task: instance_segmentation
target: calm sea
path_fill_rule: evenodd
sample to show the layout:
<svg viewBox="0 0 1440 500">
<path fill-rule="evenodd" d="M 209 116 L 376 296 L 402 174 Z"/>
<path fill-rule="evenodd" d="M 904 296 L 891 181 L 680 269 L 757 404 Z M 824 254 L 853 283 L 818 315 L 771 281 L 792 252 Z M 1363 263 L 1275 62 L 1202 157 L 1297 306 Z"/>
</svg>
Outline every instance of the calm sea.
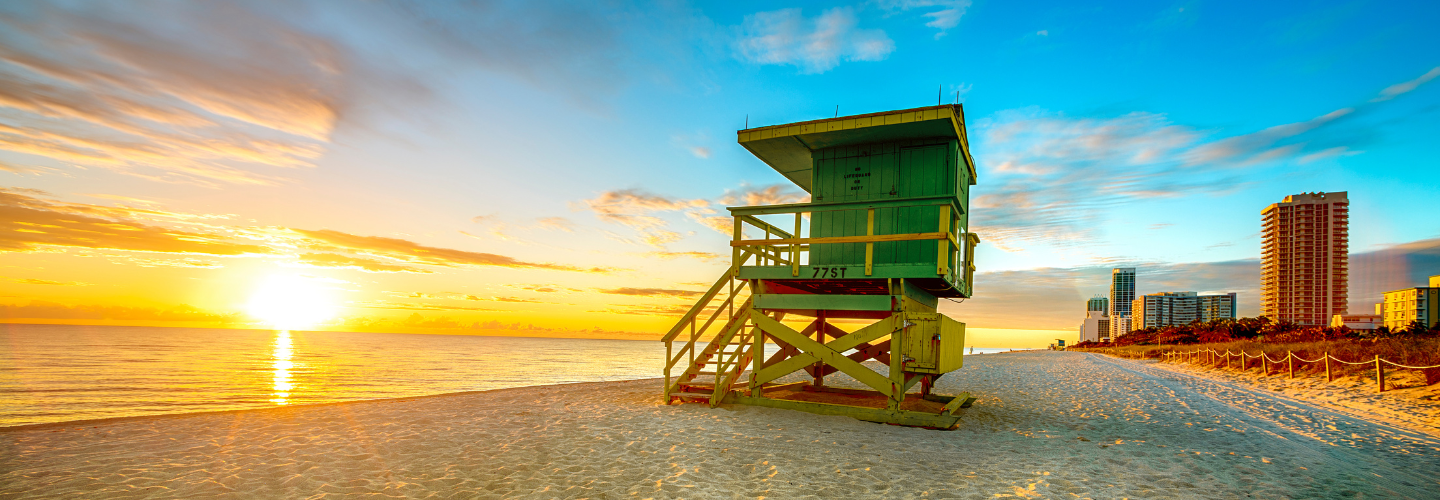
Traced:
<svg viewBox="0 0 1440 500">
<path fill-rule="evenodd" d="M 365 333 L 92 326 L 0 324 L 0 427 L 88 419 L 236 409 L 402 397 L 552 384 L 639 379 L 663 376 L 664 345 L 657 341 L 606 340 Z M 976 348 L 974 354 L 1008 351 Z"/>
</svg>

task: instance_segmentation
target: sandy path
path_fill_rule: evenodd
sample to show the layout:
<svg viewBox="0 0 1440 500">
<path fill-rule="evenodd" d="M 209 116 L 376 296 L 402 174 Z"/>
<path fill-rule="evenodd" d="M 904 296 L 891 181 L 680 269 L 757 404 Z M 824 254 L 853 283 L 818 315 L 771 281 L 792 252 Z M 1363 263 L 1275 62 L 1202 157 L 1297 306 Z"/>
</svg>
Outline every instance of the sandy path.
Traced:
<svg viewBox="0 0 1440 500">
<path fill-rule="evenodd" d="M 1280 396 L 1134 362 L 1081 353 L 1034 352 L 974 356 L 960 373 L 942 379 L 939 392 L 968 390 L 980 398 L 955 432 L 912 429 L 764 408 L 711 409 L 702 405 L 660 406 L 657 381 L 585 384 L 319 406 L 30 427 L 0 431 L 0 496 L 313 498 L 352 496 L 441 498 L 556 497 L 986 498 L 997 496 L 1119 498 L 1194 498 L 1433 497 L 1440 487 L 1440 440 L 1312 407 Z"/>
</svg>

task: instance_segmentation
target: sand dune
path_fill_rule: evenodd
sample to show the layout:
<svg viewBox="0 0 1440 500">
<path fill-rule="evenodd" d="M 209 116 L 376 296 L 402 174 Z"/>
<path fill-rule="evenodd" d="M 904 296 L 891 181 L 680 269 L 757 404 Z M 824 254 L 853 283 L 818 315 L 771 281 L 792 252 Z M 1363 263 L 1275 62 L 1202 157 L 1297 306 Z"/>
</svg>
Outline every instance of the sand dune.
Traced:
<svg viewBox="0 0 1440 500">
<path fill-rule="evenodd" d="M 969 357 L 965 369 L 940 380 L 939 393 L 967 390 L 979 398 L 955 432 L 912 429 L 766 408 L 660 405 L 656 380 L 554 386 L 318 406 L 34 426 L 0 430 L 0 497 L 309 498 L 356 496 L 411 498 L 717 498 L 758 497 L 781 498 L 1179 497 L 1196 498 L 1430 497 L 1440 483 L 1440 440 L 1431 434 L 1367 421 L 1268 392 L 1136 362 L 1080 353 L 1030 352 Z"/>
</svg>

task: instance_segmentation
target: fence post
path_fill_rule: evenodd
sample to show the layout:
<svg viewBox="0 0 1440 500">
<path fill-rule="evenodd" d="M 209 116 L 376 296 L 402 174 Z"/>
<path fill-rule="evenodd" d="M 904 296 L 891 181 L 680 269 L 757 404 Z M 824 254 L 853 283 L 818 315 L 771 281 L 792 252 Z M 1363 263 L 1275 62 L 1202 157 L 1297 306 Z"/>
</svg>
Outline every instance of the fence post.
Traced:
<svg viewBox="0 0 1440 500">
<path fill-rule="evenodd" d="M 1247 362 L 1248 363 L 1247 355 L 1243 349 L 1241 350 L 1239 358 L 1241 362 L 1241 372 L 1246 371 L 1248 368 Z"/>
<path fill-rule="evenodd" d="M 1289 371 L 1289 375 L 1288 378 L 1294 379 L 1293 358 L 1293 353 L 1287 350 L 1287 358 L 1286 358 Z"/>
<path fill-rule="evenodd" d="M 1262 349 L 1261 353 L 1262 361 L 1262 365 L 1263 375 L 1268 376 L 1269 374 L 1268 361 L 1268 357 Z"/>
<path fill-rule="evenodd" d="M 1381 364 L 1381 360 L 1378 354 L 1375 357 L 1375 364 L 1377 375 L 1377 392 L 1384 392 L 1384 376 L 1383 367 Z"/>
<path fill-rule="evenodd" d="M 1326 371 L 1327 382 L 1333 381 L 1333 377 L 1331 372 L 1330 363 L 1330 357 L 1328 351 L 1324 353 L 1325 373 Z"/>
</svg>

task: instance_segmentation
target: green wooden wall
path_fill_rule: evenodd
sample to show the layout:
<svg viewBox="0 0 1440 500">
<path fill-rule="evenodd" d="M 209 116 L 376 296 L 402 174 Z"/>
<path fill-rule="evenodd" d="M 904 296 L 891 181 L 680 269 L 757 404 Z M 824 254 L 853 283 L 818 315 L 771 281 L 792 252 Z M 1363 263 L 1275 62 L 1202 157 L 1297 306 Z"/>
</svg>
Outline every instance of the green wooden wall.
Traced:
<svg viewBox="0 0 1440 500">
<path fill-rule="evenodd" d="M 854 202 L 948 195 L 955 197 L 968 214 L 968 190 L 970 182 L 968 171 L 962 164 L 957 140 L 921 139 L 824 149 L 814 152 L 813 197 L 815 202 Z M 921 207 L 884 208 L 876 210 L 875 234 L 939 232 L 939 206 Z M 878 242 L 874 250 L 874 265 L 905 264 L 935 264 L 937 258 L 936 243 L 932 241 Z M 867 210 L 816 212 L 811 223 L 811 237 L 851 236 L 866 235 Z M 863 265 L 865 258 L 865 244 L 816 244 L 811 250 L 810 265 Z M 963 218 L 951 213 L 952 229 Z"/>
</svg>

